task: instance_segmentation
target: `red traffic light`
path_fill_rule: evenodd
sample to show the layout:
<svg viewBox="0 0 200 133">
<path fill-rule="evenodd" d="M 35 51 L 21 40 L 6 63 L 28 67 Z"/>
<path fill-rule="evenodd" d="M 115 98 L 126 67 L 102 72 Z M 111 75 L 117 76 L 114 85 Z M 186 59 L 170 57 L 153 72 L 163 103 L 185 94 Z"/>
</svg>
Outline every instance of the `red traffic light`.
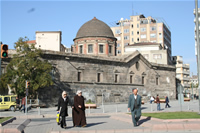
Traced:
<svg viewBox="0 0 200 133">
<path fill-rule="evenodd" d="M 1 58 L 8 58 L 8 45 L 4 44 L 2 44 L 1 47 Z"/>
</svg>

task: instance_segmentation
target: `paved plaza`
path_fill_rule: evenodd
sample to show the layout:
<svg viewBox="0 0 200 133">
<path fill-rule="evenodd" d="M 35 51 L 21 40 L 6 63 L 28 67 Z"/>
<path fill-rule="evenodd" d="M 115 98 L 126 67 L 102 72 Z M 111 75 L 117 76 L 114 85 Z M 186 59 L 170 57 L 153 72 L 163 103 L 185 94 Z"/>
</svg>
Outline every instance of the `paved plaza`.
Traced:
<svg viewBox="0 0 200 133">
<path fill-rule="evenodd" d="M 69 108 L 68 113 L 69 111 L 69 117 L 66 117 L 67 129 L 63 129 L 58 126 L 56 122 L 56 107 L 48 108 L 42 108 L 40 109 L 36 108 L 32 108 L 26 116 L 24 113 L 18 111 L 14 112 L 8 111 L 0 111 L 0 117 L 5 116 L 15 116 L 17 119 L 13 121 L 13 122 L 2 127 L 0 127 L 0 131 L 9 132 L 16 132 L 20 130 L 26 133 L 128 133 L 139 132 L 152 133 L 157 132 L 161 133 L 168 132 L 172 133 L 181 132 L 189 133 L 192 132 L 200 132 L 200 119 L 172 120 L 162 120 L 154 118 L 145 117 L 141 117 L 140 122 L 140 127 L 133 127 L 131 116 L 127 114 L 127 104 L 111 104 L 99 105 L 97 109 L 86 109 L 87 125 L 88 126 L 84 128 L 78 127 L 73 128 L 72 124 L 72 119 L 71 114 L 72 110 Z M 179 101 L 170 101 L 171 108 L 164 108 L 165 104 L 161 102 L 161 112 L 186 111 L 191 111 L 198 112 L 199 108 L 199 103 L 196 99 L 195 101 L 185 102 L 182 106 L 182 110 L 178 102 Z M 142 112 L 156 112 L 156 104 L 145 103 L 142 107 Z"/>
</svg>

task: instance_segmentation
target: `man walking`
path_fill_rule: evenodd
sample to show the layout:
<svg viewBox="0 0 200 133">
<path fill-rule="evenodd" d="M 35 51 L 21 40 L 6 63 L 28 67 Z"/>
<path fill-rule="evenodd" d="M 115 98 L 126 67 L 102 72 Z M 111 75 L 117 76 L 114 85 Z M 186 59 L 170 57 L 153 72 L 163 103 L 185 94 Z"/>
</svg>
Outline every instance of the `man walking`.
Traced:
<svg viewBox="0 0 200 133">
<path fill-rule="evenodd" d="M 160 111 L 160 102 L 159 95 L 157 95 L 156 99 L 157 107 L 157 111 Z"/>
<path fill-rule="evenodd" d="M 168 108 L 172 107 L 169 105 L 169 100 L 167 96 L 165 96 L 165 100 L 166 104 L 165 107 L 166 109 L 168 105 Z"/>
<path fill-rule="evenodd" d="M 133 95 L 132 93 L 129 97 L 128 106 L 128 110 L 131 111 L 133 124 L 134 124 L 134 127 L 139 126 L 138 122 L 141 116 L 141 96 L 137 94 L 138 92 L 138 90 L 136 89 L 132 89 Z"/>
</svg>

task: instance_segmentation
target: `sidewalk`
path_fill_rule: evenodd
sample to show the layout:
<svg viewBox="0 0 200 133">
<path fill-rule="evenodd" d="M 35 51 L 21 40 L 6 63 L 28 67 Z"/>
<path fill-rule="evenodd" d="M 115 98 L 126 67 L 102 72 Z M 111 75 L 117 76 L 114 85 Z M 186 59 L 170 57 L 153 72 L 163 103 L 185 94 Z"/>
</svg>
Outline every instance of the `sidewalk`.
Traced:
<svg viewBox="0 0 200 133">
<path fill-rule="evenodd" d="M 68 111 L 70 116 L 66 118 L 66 122 L 68 126 L 67 130 L 59 127 L 56 122 L 56 107 L 50 108 L 41 108 L 39 111 L 36 107 L 30 110 L 26 116 L 24 113 L 18 111 L 14 112 L 8 111 L 0 111 L 0 116 L 14 116 L 18 119 L 5 126 L 7 132 L 13 133 L 14 129 L 18 129 L 18 128 L 23 121 L 30 119 L 29 123 L 24 129 L 24 133 L 128 133 L 139 132 L 152 133 L 157 132 L 162 133 L 167 132 L 174 133 L 181 132 L 187 133 L 200 132 L 200 119 L 184 119 L 178 120 L 180 119 L 170 120 L 164 120 L 152 118 L 141 117 L 140 122 L 140 127 L 133 127 L 131 116 L 127 114 L 127 104 L 114 104 L 110 105 L 104 105 L 104 109 L 105 113 L 102 113 L 103 109 L 101 105 L 96 109 L 86 109 L 87 127 L 83 128 L 77 127 L 72 127 L 71 107 Z M 192 101 L 189 103 L 185 103 L 182 108 L 183 111 L 198 111 L 198 101 Z M 165 104 L 161 104 L 162 112 L 180 111 L 180 107 L 177 101 L 173 101 L 169 103 L 173 108 L 163 108 Z M 142 106 L 142 112 L 156 112 L 156 104 L 151 104 L 147 103 Z M 8 130 L 10 128 L 13 130 Z M 1 129 L 0 132 L 1 133 Z"/>
</svg>

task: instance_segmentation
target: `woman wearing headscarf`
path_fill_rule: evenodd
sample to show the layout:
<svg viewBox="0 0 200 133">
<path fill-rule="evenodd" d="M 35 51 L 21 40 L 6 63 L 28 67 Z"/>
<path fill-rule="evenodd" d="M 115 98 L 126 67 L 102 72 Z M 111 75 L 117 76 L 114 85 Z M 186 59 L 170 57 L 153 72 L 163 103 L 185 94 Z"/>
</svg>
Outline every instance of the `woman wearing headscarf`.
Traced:
<svg viewBox="0 0 200 133">
<path fill-rule="evenodd" d="M 74 101 L 73 116 L 73 123 L 75 127 L 78 126 L 85 127 L 86 125 L 85 109 L 84 98 L 82 95 L 82 93 L 79 89 L 77 92 L 77 94 L 78 95 L 74 96 Z"/>
<path fill-rule="evenodd" d="M 61 125 L 61 128 L 66 128 L 67 127 L 65 119 L 66 116 L 68 116 L 68 106 L 67 108 L 68 104 L 68 102 L 73 109 L 72 104 L 70 100 L 67 96 L 67 92 L 65 90 L 64 92 L 63 90 L 62 95 L 58 100 L 58 106 L 57 110 L 60 114 L 60 115 L 62 118 L 60 125 Z"/>
</svg>

